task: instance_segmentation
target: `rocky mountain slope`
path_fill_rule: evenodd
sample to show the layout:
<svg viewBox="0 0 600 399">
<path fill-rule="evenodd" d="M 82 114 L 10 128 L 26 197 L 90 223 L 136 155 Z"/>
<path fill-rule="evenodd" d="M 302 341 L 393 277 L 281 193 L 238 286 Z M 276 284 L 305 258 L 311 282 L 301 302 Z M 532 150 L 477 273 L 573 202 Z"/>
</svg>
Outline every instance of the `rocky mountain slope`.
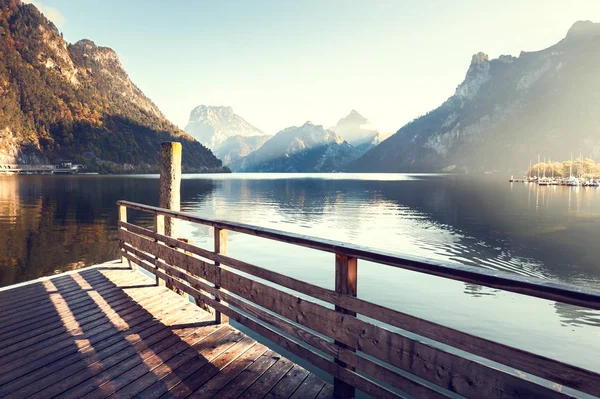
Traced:
<svg viewBox="0 0 600 399">
<path fill-rule="evenodd" d="M 224 165 L 228 165 L 236 162 L 242 158 L 259 149 L 263 144 L 269 140 L 272 136 L 268 135 L 252 136 L 245 136 L 237 135 L 228 137 L 224 142 L 220 144 L 214 152 L 217 157 L 222 160 Z"/>
<path fill-rule="evenodd" d="M 189 121 L 184 130 L 207 147 L 213 150 L 218 149 L 227 138 L 234 136 L 256 136 L 265 135 L 262 131 L 250 124 L 234 112 L 232 108 L 227 106 L 212 106 L 200 105 L 191 111 Z"/>
<path fill-rule="evenodd" d="M 584 20 L 574 24 L 563 40 L 548 49 L 532 52 L 522 52 L 518 57 L 504 56 L 491 60 L 483 52 L 474 55 L 464 81 L 457 88 L 454 94 L 438 108 L 404 126 L 394 135 L 356 161 L 348 168 L 352 171 L 387 172 L 428 172 L 447 171 L 480 172 L 496 171 L 520 173 L 525 170 L 530 160 L 539 154 L 554 159 L 565 159 L 571 151 L 600 156 L 600 32 L 600 24 Z"/>
<path fill-rule="evenodd" d="M 338 136 L 332 131 L 324 129 L 323 126 L 317 125 L 308 122 L 299 127 L 294 126 L 281 131 L 267 141 L 257 150 L 229 166 L 235 171 L 246 172 L 324 172 L 339 171 L 349 162 L 359 156 L 356 149 Z"/>
<path fill-rule="evenodd" d="M 31 4 L 24 4 L 19 0 L 0 0 L 0 163 L 45 163 L 68 159 L 86 165 L 91 170 L 119 172 L 127 170 L 150 171 L 156 169 L 158 150 L 162 141 L 173 140 L 182 142 L 184 169 L 188 171 L 221 171 L 221 163 L 209 150 L 166 120 L 157 107 L 132 83 L 114 51 L 108 48 L 96 46 L 92 41 L 82 40 L 74 44 L 67 44 L 55 26 Z"/>
<path fill-rule="evenodd" d="M 378 144 L 381 140 L 381 135 L 368 119 L 364 117 L 355 110 L 352 110 L 347 116 L 339 120 L 335 126 L 331 128 L 335 133 L 350 144 L 365 152 Z"/>
</svg>

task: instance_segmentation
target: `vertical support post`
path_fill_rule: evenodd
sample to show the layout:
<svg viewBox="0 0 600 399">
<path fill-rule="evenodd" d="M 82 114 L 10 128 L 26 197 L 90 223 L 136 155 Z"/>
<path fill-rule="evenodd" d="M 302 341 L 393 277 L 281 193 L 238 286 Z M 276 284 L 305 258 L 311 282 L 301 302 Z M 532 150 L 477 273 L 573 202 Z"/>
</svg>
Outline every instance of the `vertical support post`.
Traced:
<svg viewBox="0 0 600 399">
<path fill-rule="evenodd" d="M 154 219 L 154 229 L 157 234 L 165 235 L 165 215 L 155 214 Z M 160 279 L 157 274 L 156 276 L 155 274 L 155 281 L 157 286 L 162 285 L 160 286 L 165 286 L 165 281 Z M 158 256 L 156 256 L 154 260 L 159 260 Z M 158 243 L 158 240 L 155 240 L 155 243 Z M 157 266 L 155 263 L 155 268 L 157 268 Z"/>
<path fill-rule="evenodd" d="M 159 207 L 162 208 L 176 211 L 180 210 L 181 163 L 182 159 L 182 147 L 181 143 L 175 142 L 164 142 L 161 144 L 160 159 L 160 178 Z M 177 229 L 177 220 L 172 218 L 161 215 L 162 219 L 157 218 L 157 228 L 160 223 L 164 230 L 163 234 L 170 237 L 176 237 L 178 232 Z M 164 284 L 164 282 L 160 283 L 157 277 L 157 283 Z M 167 285 L 168 288 L 174 288 Z"/>
<path fill-rule="evenodd" d="M 343 255 L 335 254 L 335 289 L 337 293 L 357 297 L 357 258 L 350 257 Z M 334 396 L 341 398 L 355 398 L 355 388 L 351 385 L 337 378 L 334 378 Z M 356 316 L 356 313 L 340 307 L 336 306 L 334 311 L 347 315 Z M 345 363 L 335 358 L 335 363 L 344 368 L 354 371 L 354 368 L 350 367 Z M 336 340 L 334 344 L 355 352 L 356 349 L 350 347 Z"/>
<path fill-rule="evenodd" d="M 182 148 L 181 143 L 175 142 L 163 142 L 161 146 L 160 159 L 160 184 L 159 207 L 176 211 L 180 211 L 181 164 L 182 156 Z M 176 219 L 165 217 L 165 235 L 172 237 L 177 237 L 177 232 Z"/>
<path fill-rule="evenodd" d="M 127 207 L 123 205 L 119 205 L 119 221 L 122 222 L 126 223 L 127 221 Z M 121 256 L 121 263 L 125 263 L 129 260 L 123 256 Z M 129 262 L 131 268 L 133 268 L 133 263 Z M 118 228 L 121 229 L 125 229 L 122 227 Z M 121 252 L 121 247 L 120 250 Z"/>
<path fill-rule="evenodd" d="M 227 230 L 216 227 L 214 227 L 214 253 L 217 254 L 227 255 L 227 247 L 228 237 Z M 215 288 L 218 289 L 220 288 L 221 275 L 220 270 L 220 262 L 215 262 L 216 269 L 215 280 Z M 228 322 L 228 318 L 219 311 L 215 310 L 215 320 L 216 324 L 220 324 Z M 216 302 L 220 302 L 220 298 L 216 298 Z"/>
</svg>

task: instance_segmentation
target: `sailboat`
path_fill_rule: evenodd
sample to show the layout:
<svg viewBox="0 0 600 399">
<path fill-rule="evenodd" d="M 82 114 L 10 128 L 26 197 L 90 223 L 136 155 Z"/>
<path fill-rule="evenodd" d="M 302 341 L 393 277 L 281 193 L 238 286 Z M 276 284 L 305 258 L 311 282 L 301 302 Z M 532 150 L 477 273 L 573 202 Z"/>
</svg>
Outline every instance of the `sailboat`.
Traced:
<svg viewBox="0 0 600 399">
<path fill-rule="evenodd" d="M 540 180 L 539 178 L 538 184 L 541 186 L 546 186 L 550 185 L 550 181 L 546 176 L 546 160 L 544 157 L 544 167 L 543 176 Z"/>
<path fill-rule="evenodd" d="M 579 179 L 575 178 L 573 175 L 573 157 L 571 152 L 570 172 L 570 175 L 568 179 L 567 180 L 567 185 L 570 186 L 579 186 L 580 184 Z"/>
</svg>

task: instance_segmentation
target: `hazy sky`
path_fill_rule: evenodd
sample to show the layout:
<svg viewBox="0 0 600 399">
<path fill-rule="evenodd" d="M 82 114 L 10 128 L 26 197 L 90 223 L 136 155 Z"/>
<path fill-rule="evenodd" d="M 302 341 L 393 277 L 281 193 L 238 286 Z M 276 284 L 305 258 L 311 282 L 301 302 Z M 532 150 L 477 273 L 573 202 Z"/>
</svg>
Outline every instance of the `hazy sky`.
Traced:
<svg viewBox="0 0 600 399">
<path fill-rule="evenodd" d="M 600 0 L 423 0 L 419 1 L 289 0 L 256 1 L 246 0 L 180 1 L 146 0 L 33 0 L 57 24 L 69 42 L 87 38 L 117 51 L 132 80 L 154 101 L 171 121 L 183 128 L 193 107 L 200 104 L 233 106 L 235 112 L 269 134 L 309 120 L 330 127 L 353 108 L 370 119 L 384 132 L 394 132 L 407 122 L 441 104 L 463 79 L 473 54 L 481 50 L 494 59 L 502 54 L 518 55 L 521 50 L 532 51 L 547 47 L 562 39 L 575 20 L 588 19 L 600 22 Z"/>
</svg>

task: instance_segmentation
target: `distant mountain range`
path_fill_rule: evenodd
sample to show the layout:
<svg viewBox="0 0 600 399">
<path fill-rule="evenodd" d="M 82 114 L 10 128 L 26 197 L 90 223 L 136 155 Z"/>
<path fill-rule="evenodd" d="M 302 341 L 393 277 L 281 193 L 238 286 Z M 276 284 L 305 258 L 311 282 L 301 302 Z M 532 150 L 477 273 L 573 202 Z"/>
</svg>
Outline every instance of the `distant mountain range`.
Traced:
<svg viewBox="0 0 600 399">
<path fill-rule="evenodd" d="M 19 0 L 0 0 L 0 163 L 49 163 L 67 159 L 86 165 L 89 169 L 103 172 L 152 171 L 157 170 L 158 152 L 162 141 L 180 141 L 183 145 L 183 165 L 185 171 L 222 171 L 221 162 L 206 148 L 169 122 L 155 105 L 132 83 L 114 51 L 108 48 L 96 46 L 92 41 L 82 40 L 74 44 L 67 44 L 55 26 L 32 4 L 24 4 Z"/>
<path fill-rule="evenodd" d="M 329 130 L 309 122 L 299 127 L 294 126 L 278 132 L 275 136 L 265 135 L 262 131 L 251 125 L 240 116 L 234 113 L 231 107 L 201 105 L 192 110 L 186 131 L 202 143 L 212 149 L 219 158 L 234 171 L 245 172 L 322 172 L 341 171 L 351 162 L 379 143 L 381 136 L 368 120 L 354 110 Z"/>
<path fill-rule="evenodd" d="M 519 57 L 504 56 L 491 60 L 483 52 L 474 55 L 464 81 L 458 86 L 455 93 L 438 108 L 404 126 L 395 134 L 351 164 L 347 170 L 359 172 L 432 172 L 447 171 L 470 172 L 520 172 L 525 170 L 529 160 L 540 154 L 555 159 L 564 159 L 571 151 L 600 156 L 600 45 L 600 24 L 584 20 L 574 24 L 563 40 L 547 49 L 534 52 L 522 52 Z"/>
<path fill-rule="evenodd" d="M 600 158 L 600 24 L 584 21 L 575 22 L 563 40 L 545 50 L 521 53 L 518 57 L 504 55 L 492 60 L 481 51 L 473 56 L 465 78 L 453 95 L 437 108 L 405 125 L 394 135 L 385 139 L 369 121 L 354 110 L 329 129 L 311 123 L 290 127 L 270 136 L 235 114 L 232 108 L 201 105 L 192 110 L 185 133 L 169 122 L 154 103 L 130 80 L 116 53 L 89 40 L 67 44 L 56 27 L 31 4 L 24 4 L 19 0 L 0 0 L 0 163 L 50 163 L 67 160 L 86 165 L 90 171 L 111 172 L 156 171 L 158 150 L 162 141 L 180 141 L 183 145 L 184 171 L 224 171 L 221 160 L 234 171 L 263 172 L 324 172 L 341 171 L 364 172 L 522 172 L 537 154 L 554 159 L 565 159 L 571 151 Z"/>
<path fill-rule="evenodd" d="M 224 165 L 229 165 L 236 162 L 246 156 L 259 149 L 266 142 L 273 136 L 268 135 L 250 136 L 235 135 L 229 137 L 215 149 L 215 155 L 223 161 Z"/>
<path fill-rule="evenodd" d="M 315 125 L 310 122 L 298 127 L 289 127 L 279 132 L 263 144 L 260 148 L 230 165 L 232 171 L 251 172 L 326 172 L 340 170 L 350 161 L 360 156 L 355 148 L 343 140 L 332 131 L 324 129 L 322 125 Z"/>
</svg>

